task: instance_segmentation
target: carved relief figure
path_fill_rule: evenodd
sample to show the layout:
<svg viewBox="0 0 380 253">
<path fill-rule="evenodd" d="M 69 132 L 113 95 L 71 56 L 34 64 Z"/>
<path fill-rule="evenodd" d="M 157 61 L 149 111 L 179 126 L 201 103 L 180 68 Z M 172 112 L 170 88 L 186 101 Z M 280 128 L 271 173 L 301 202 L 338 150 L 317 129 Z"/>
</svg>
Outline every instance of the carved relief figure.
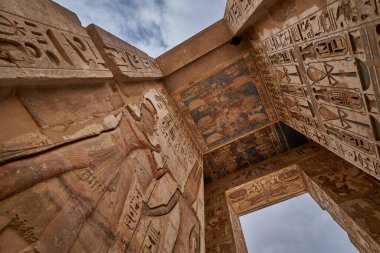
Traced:
<svg viewBox="0 0 380 253">
<path fill-rule="evenodd" d="M 119 187 L 120 177 L 128 179 L 124 183 L 125 189 L 120 189 L 120 193 L 115 202 L 120 201 L 124 203 L 136 173 L 123 163 L 134 151 L 141 150 L 146 156 L 151 172 L 151 177 L 158 180 L 166 174 L 168 168 L 159 168 L 152 152 L 160 153 L 161 149 L 159 144 L 153 146 L 148 137 L 154 133 L 157 114 L 154 107 L 147 99 L 140 105 L 141 113 L 139 117 L 128 108 L 118 128 L 110 133 L 105 133 L 95 138 L 61 148 L 55 151 L 15 162 L 9 163 L 1 167 L 1 192 L 0 196 L 3 201 L 8 197 L 10 202 L 13 195 L 31 188 L 31 192 L 41 182 L 57 177 L 62 185 L 70 192 L 70 196 L 60 209 L 49 222 L 44 229 L 39 232 L 38 240 L 31 247 L 39 252 L 65 252 L 69 251 L 79 233 L 89 217 L 95 212 L 99 204 L 103 203 L 108 195 L 112 194 L 112 188 Z M 118 208 L 112 210 L 118 221 L 122 211 L 122 205 L 117 204 Z M 10 212 L 5 204 L 0 207 L 1 215 L 8 217 L 5 211 Z M 149 185 L 149 180 L 148 184 L 142 185 L 141 193 L 145 194 Z M 110 219 L 115 219 L 112 215 Z M 110 205 L 114 206 L 111 201 Z M 70 235 L 68 238 L 68 230 Z"/>
</svg>

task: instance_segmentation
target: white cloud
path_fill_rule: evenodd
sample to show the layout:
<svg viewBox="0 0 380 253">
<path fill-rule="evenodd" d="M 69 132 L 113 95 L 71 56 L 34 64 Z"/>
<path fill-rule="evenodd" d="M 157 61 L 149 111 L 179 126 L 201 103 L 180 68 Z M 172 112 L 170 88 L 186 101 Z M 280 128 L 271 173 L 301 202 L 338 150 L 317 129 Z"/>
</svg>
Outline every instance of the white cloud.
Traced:
<svg viewBox="0 0 380 253">
<path fill-rule="evenodd" d="M 54 1 L 75 12 L 79 17 L 84 27 L 93 23 L 112 33 L 154 57 L 158 56 L 171 48 L 184 41 L 223 17 L 226 0 L 123 0 L 54 0 Z"/>
</svg>

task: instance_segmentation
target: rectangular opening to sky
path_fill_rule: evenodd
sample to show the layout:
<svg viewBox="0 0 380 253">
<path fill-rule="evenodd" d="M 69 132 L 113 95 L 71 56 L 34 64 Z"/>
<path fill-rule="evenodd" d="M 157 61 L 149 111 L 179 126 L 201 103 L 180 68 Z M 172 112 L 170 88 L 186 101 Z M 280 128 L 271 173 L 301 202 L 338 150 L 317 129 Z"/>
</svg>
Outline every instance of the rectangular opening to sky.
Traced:
<svg viewBox="0 0 380 253">
<path fill-rule="evenodd" d="M 333 219 L 328 212 L 322 210 L 309 194 L 304 194 L 294 198 L 248 214 L 240 217 L 241 225 L 249 253 L 327 253 L 335 253 L 339 252 L 350 253 L 359 253 L 350 241 L 347 234 Z"/>
</svg>

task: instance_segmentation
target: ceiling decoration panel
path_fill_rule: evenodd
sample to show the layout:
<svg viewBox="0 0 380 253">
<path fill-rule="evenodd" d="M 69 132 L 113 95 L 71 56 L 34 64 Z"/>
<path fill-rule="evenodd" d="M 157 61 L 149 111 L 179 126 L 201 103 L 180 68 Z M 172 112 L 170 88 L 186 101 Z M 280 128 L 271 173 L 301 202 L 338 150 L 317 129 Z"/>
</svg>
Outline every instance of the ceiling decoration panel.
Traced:
<svg viewBox="0 0 380 253">
<path fill-rule="evenodd" d="M 304 136 L 282 123 L 277 122 L 277 123 L 270 125 L 243 137 L 238 140 L 223 146 L 205 155 L 205 182 L 209 183 L 239 170 L 247 168 L 262 161 L 304 144 L 308 141 Z"/>
<path fill-rule="evenodd" d="M 232 62 L 227 63 L 213 71 L 205 78 L 185 89 L 177 93 L 175 96 L 177 103 L 184 113 L 194 134 L 203 150 L 208 151 L 219 147 L 271 123 L 273 116 L 268 115 L 272 109 L 270 104 L 262 101 L 261 96 L 263 92 L 261 82 L 255 79 L 249 67 L 250 63 L 249 58 L 244 56 Z"/>
</svg>

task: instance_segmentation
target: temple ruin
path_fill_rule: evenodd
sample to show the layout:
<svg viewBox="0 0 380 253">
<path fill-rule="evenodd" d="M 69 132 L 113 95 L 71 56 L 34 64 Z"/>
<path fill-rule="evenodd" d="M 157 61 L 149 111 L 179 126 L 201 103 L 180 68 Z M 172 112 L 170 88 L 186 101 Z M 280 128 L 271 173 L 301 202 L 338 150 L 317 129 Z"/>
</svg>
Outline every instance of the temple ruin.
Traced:
<svg viewBox="0 0 380 253">
<path fill-rule="evenodd" d="M 93 253 L 174 252 L 243 253 L 247 251 L 239 220 L 240 216 L 305 193 L 309 194 L 347 232 L 352 243 L 362 253 L 380 253 L 380 0 L 228 0 L 224 17 L 193 37 L 155 59 L 96 25 L 82 26 L 76 14 L 49 0 L 0 0 L 0 253 Z"/>
</svg>

